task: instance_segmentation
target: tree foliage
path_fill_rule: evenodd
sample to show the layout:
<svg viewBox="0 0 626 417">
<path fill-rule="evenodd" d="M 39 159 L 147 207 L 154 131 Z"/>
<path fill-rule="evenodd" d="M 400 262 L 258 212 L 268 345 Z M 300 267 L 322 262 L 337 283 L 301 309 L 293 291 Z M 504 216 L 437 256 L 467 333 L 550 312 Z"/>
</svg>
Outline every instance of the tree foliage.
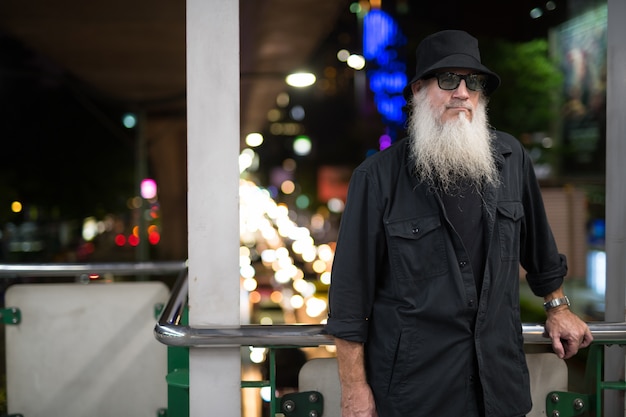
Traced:
<svg viewBox="0 0 626 417">
<path fill-rule="evenodd" d="M 563 75 L 556 65 L 549 57 L 549 46 L 546 39 L 538 39 L 524 43 L 514 43 L 502 40 L 482 41 L 481 51 L 485 64 L 500 76 L 502 81 L 501 85 L 490 98 L 489 115 L 491 124 L 496 128 L 510 133 L 518 137 L 524 133 L 539 132 L 549 132 L 554 124 L 558 117 L 560 99 L 563 79 Z"/>
</svg>

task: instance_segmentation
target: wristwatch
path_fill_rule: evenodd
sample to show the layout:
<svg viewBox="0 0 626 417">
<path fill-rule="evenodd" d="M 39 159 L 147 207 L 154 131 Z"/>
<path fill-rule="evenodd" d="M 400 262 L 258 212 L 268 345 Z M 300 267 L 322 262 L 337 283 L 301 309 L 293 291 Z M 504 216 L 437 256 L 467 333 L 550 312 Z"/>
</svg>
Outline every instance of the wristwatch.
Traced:
<svg viewBox="0 0 626 417">
<path fill-rule="evenodd" d="M 544 303 L 543 305 L 545 310 L 548 311 L 559 306 L 564 305 L 570 306 L 570 302 L 567 296 L 563 296 L 565 297 L 556 298 Z"/>
</svg>

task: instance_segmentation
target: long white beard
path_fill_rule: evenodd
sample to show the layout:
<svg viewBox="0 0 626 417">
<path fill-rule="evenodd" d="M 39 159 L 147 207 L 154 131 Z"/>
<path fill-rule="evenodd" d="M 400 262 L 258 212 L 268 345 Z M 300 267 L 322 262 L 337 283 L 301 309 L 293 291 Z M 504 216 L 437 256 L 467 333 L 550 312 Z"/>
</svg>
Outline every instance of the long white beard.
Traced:
<svg viewBox="0 0 626 417">
<path fill-rule="evenodd" d="M 487 185 L 497 185 L 499 177 L 491 145 L 492 139 L 488 124 L 486 110 L 486 99 L 481 98 L 477 107 L 473 111 L 472 121 L 467 119 L 465 112 L 460 112 L 459 117 L 447 122 L 442 122 L 439 115 L 432 107 L 426 96 L 426 89 L 422 89 L 411 103 L 412 111 L 409 117 L 408 126 L 411 142 L 411 151 L 417 175 L 426 183 L 448 194 L 454 194 L 468 186 L 473 186 L 479 193 Z"/>
</svg>

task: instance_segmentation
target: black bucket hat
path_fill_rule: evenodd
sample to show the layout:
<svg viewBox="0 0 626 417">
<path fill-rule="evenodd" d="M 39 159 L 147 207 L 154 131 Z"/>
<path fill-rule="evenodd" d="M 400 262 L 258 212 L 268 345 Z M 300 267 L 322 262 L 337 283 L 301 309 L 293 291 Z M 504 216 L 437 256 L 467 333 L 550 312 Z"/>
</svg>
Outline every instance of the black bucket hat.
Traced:
<svg viewBox="0 0 626 417">
<path fill-rule="evenodd" d="M 430 35 L 422 40 L 416 50 L 416 74 L 404 90 L 404 96 L 407 102 L 412 95 L 411 84 L 417 81 L 435 73 L 439 70 L 446 68 L 458 68 L 474 70 L 488 76 L 485 92 L 489 96 L 500 84 L 500 77 L 482 64 L 477 39 L 462 30 L 445 30 Z"/>
</svg>

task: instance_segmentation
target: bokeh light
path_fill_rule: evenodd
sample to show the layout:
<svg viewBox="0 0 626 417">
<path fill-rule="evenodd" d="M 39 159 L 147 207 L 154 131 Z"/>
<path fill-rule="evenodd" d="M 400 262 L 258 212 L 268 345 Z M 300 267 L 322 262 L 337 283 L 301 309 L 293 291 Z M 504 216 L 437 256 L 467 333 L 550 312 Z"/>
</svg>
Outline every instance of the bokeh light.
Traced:
<svg viewBox="0 0 626 417">
<path fill-rule="evenodd" d="M 314 74 L 306 72 L 298 72 L 288 75 L 286 78 L 286 83 L 290 86 L 298 88 L 308 87 L 314 84 L 316 80 L 316 76 Z"/>
<path fill-rule="evenodd" d="M 13 201 L 11 204 L 11 211 L 15 213 L 18 213 L 22 211 L 23 207 L 21 202 L 17 201 Z"/>
<path fill-rule="evenodd" d="M 129 129 L 134 128 L 137 124 L 137 118 L 135 114 L 131 113 L 125 113 L 122 117 L 122 122 L 123 126 Z"/>
<path fill-rule="evenodd" d="M 264 138 L 262 134 L 261 133 L 253 132 L 254 133 L 250 133 L 246 136 L 245 143 L 250 147 L 257 147 L 264 143 Z"/>
<path fill-rule="evenodd" d="M 157 185 L 154 179 L 147 178 L 141 181 L 141 184 L 140 188 L 141 192 L 141 196 L 145 199 L 150 200 L 155 198 L 157 194 Z"/>
<path fill-rule="evenodd" d="M 312 148 L 312 144 L 310 138 L 306 136 L 299 136 L 294 139 L 293 145 L 293 149 L 295 154 L 301 156 L 305 156 L 310 153 Z"/>
</svg>

